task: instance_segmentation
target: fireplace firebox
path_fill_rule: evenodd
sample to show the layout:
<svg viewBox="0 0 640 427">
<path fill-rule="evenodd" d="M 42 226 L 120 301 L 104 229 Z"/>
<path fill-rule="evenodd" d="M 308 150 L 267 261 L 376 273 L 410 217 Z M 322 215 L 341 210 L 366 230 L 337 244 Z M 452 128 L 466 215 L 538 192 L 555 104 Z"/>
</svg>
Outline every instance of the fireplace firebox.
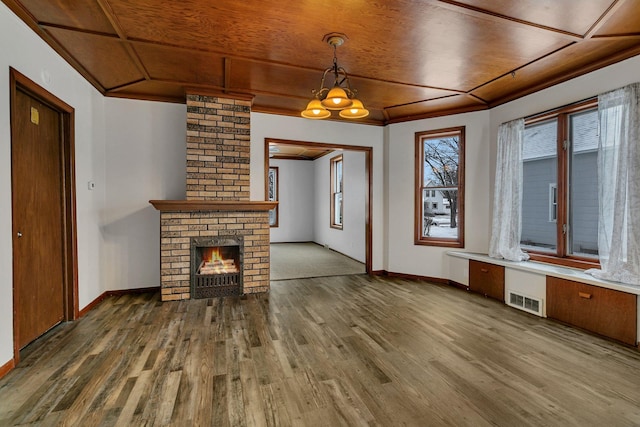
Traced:
<svg viewBox="0 0 640 427">
<path fill-rule="evenodd" d="M 192 298 L 208 298 L 241 295 L 243 290 L 243 269 L 244 247 L 243 236 L 222 236 L 218 237 L 191 237 L 191 278 L 190 282 Z"/>
</svg>

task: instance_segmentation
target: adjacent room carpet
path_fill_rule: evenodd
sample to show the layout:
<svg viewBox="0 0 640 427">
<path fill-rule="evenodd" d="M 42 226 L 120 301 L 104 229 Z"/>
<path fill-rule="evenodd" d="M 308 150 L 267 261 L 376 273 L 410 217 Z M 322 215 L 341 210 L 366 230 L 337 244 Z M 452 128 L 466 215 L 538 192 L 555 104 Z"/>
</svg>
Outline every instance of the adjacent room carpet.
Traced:
<svg viewBox="0 0 640 427">
<path fill-rule="evenodd" d="M 270 276 L 271 280 L 284 280 L 304 278 L 359 274 L 365 274 L 365 265 L 339 253 L 311 242 L 304 242 L 300 243 L 271 243 L 271 265 Z"/>
</svg>

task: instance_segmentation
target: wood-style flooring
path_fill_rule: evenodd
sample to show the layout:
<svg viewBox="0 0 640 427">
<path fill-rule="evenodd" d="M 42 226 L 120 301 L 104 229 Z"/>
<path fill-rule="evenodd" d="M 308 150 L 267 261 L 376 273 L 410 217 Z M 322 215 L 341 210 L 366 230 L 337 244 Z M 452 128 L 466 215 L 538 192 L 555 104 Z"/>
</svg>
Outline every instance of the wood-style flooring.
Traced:
<svg viewBox="0 0 640 427">
<path fill-rule="evenodd" d="M 412 281 L 357 275 L 273 282 L 270 294 L 215 299 L 160 303 L 157 293 L 110 297 L 78 321 L 61 325 L 23 351 L 21 364 L 0 381 L 0 425 L 77 426 L 355 426 L 366 425 L 389 426 L 640 426 L 640 351 L 508 307 L 500 303 L 450 287 Z"/>
</svg>

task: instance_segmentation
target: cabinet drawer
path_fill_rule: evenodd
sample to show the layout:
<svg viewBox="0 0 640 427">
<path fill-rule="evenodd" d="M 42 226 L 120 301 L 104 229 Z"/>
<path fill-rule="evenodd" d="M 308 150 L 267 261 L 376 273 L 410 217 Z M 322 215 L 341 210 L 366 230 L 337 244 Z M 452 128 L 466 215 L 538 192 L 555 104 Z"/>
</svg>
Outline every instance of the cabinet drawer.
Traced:
<svg viewBox="0 0 640 427">
<path fill-rule="evenodd" d="M 504 302 L 504 291 L 505 287 L 504 282 L 504 267 L 497 265 L 473 260 L 469 260 L 469 288 L 471 291 L 480 293 L 488 297 L 494 298 Z"/>
<path fill-rule="evenodd" d="M 637 333 L 637 299 L 636 295 L 553 277 L 547 277 L 546 295 L 547 303 L 547 316 L 561 321 L 632 345 L 636 345 Z"/>
</svg>

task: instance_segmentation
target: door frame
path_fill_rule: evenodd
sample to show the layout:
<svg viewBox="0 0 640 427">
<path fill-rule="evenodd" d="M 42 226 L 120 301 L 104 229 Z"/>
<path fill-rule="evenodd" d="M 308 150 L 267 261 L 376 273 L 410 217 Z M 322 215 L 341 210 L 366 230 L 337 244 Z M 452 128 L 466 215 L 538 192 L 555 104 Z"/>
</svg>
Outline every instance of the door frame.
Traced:
<svg viewBox="0 0 640 427">
<path fill-rule="evenodd" d="M 36 99 L 59 113 L 61 118 L 59 139 L 61 148 L 62 190 L 63 199 L 61 203 L 63 215 L 62 233 L 63 239 L 63 287 L 64 321 L 76 320 L 79 316 L 78 289 L 77 244 L 76 200 L 75 181 L 74 121 L 75 109 L 10 66 L 10 111 L 12 158 L 13 166 L 13 144 L 17 138 L 15 121 L 17 116 L 16 105 L 17 92 L 20 91 Z M 15 290 L 17 285 L 14 275 L 12 291 L 13 295 L 13 326 L 14 348 L 14 365 L 19 362 L 19 356 L 18 332 L 20 327 L 16 314 L 18 309 Z M 17 224 L 12 214 L 12 242 L 16 239 Z M 14 257 L 12 266 L 15 270 L 17 261 Z"/>
<path fill-rule="evenodd" d="M 265 138 L 264 143 L 264 158 L 265 200 L 268 199 L 268 181 L 269 155 L 269 143 L 276 143 L 284 145 L 289 145 L 307 147 L 325 148 L 337 150 L 363 152 L 365 153 L 365 177 L 368 189 L 365 194 L 365 270 L 367 274 L 373 274 L 372 265 L 372 244 L 373 240 L 372 223 L 373 183 L 373 147 L 361 146 L 303 141 L 290 140 L 274 138 Z"/>
</svg>

